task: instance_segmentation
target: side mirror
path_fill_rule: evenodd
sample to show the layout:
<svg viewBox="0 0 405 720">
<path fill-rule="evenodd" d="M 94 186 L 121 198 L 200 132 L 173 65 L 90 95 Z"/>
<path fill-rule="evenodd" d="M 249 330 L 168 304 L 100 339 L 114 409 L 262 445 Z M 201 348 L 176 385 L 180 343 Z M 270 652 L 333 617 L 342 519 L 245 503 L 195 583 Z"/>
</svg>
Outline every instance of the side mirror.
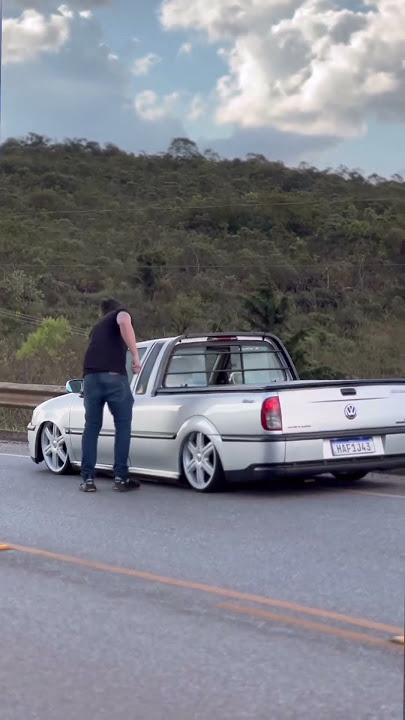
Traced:
<svg viewBox="0 0 405 720">
<path fill-rule="evenodd" d="M 73 380 L 69 380 L 66 384 L 66 389 L 68 393 L 78 394 L 82 394 L 83 390 L 83 381 L 80 379 L 71 379 Z"/>
</svg>

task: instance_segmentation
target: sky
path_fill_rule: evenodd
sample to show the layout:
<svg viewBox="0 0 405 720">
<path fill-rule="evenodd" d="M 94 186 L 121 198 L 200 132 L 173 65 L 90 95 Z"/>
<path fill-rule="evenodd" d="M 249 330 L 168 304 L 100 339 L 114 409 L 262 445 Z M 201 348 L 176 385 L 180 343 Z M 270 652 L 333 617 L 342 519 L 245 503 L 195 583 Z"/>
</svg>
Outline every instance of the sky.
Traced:
<svg viewBox="0 0 405 720">
<path fill-rule="evenodd" d="M 18 137 L 34 132 L 56 139 L 79 137 L 104 143 L 111 142 L 130 152 L 164 152 L 174 137 L 188 137 L 197 142 L 200 150 L 213 149 L 225 157 L 243 157 L 250 151 L 293 166 L 303 162 L 323 168 L 344 165 L 368 175 L 375 172 L 388 177 L 396 172 L 405 175 L 405 0 L 67 0 L 66 5 L 54 0 L 3 0 L 1 138 Z"/>
</svg>

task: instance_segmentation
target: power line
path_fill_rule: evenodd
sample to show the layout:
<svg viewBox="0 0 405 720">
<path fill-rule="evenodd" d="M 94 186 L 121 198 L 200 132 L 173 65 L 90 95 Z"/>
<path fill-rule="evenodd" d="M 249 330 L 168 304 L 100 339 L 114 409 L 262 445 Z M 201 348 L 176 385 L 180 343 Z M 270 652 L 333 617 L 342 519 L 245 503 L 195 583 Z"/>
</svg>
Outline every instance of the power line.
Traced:
<svg viewBox="0 0 405 720">
<path fill-rule="evenodd" d="M 32 325 L 37 327 L 41 326 L 46 317 L 37 317 L 20 313 L 16 311 L 9 311 L 4 309 L 0 309 L 0 318 L 8 319 Z M 73 334 L 82 336 L 87 337 L 88 333 L 84 329 L 74 326 L 69 323 L 70 328 Z"/>
<path fill-rule="evenodd" d="M 141 268 L 178 269 L 218 269 L 231 268 L 254 269 L 293 269 L 297 270 L 314 269 L 330 269 L 334 267 L 340 267 L 345 264 L 355 267 L 361 266 L 363 268 L 381 268 L 382 264 L 386 262 L 386 267 L 405 267 L 405 263 L 396 263 L 392 262 L 388 259 L 371 262 L 356 262 L 344 258 L 330 262 L 324 261 L 322 263 L 304 264 L 293 264 L 287 261 L 284 263 L 273 263 L 269 261 L 268 265 L 262 260 L 256 263 L 230 263 L 226 261 L 220 264 L 188 263 L 142 262 L 137 262 L 132 271 L 135 272 Z M 72 268 L 76 270 L 103 270 L 105 269 L 90 263 L 83 264 L 65 263 L 58 264 L 52 263 L 50 267 L 35 266 L 33 263 L 23 263 L 1 262 L 1 267 L 11 267 L 17 270 L 28 267 L 38 272 L 42 271 L 46 272 L 55 268 Z"/>
<path fill-rule="evenodd" d="M 373 203 L 387 202 L 391 204 L 397 202 L 405 203 L 405 193 L 403 197 L 352 198 L 354 197 L 339 198 L 323 197 L 316 200 L 274 201 L 269 202 L 264 200 L 251 203 L 242 203 L 236 200 L 228 202 L 200 205 L 165 206 L 153 205 L 128 208 L 95 208 L 46 210 L 35 208 L 17 211 L 8 215 L 3 213 L 1 217 L 9 218 L 24 217 L 34 213 L 40 216 L 69 215 L 118 214 L 129 214 L 141 212 L 170 212 L 199 211 L 228 208 L 247 209 L 261 207 L 265 208 L 270 207 L 315 206 L 326 202 L 329 204 L 340 204 Z"/>
<path fill-rule="evenodd" d="M 36 316 L 31 315 L 26 313 L 23 313 L 19 311 L 14 311 L 6 309 L 0 309 L 0 314 L 10 314 L 19 318 L 22 318 L 30 320 L 37 320 L 39 319 L 41 321 L 46 318 L 39 318 Z M 77 330 L 79 331 L 83 331 L 82 329 L 77 326 L 73 325 L 70 324 L 71 329 Z M 48 316 L 46 317 L 50 317 L 52 316 Z"/>
</svg>

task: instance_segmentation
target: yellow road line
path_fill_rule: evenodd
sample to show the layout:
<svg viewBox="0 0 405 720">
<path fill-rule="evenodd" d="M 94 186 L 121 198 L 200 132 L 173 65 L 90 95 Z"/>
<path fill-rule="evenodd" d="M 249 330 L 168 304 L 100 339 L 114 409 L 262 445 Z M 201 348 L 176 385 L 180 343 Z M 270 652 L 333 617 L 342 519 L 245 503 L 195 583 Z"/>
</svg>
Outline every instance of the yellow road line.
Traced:
<svg viewBox="0 0 405 720">
<path fill-rule="evenodd" d="M 257 608 L 237 605 L 233 603 L 220 603 L 216 606 L 221 609 L 257 618 L 274 621 L 281 624 L 292 625 L 305 629 L 335 636 L 341 638 L 387 648 L 393 648 L 392 641 L 382 638 L 340 628 L 334 627 L 321 623 L 314 622 L 267 611 Z"/>
<path fill-rule="evenodd" d="M 14 544 L 10 544 L 10 548 L 16 551 L 71 564 L 87 568 L 163 584 L 170 586 L 196 591 L 229 599 L 253 603 L 283 609 L 289 611 L 313 616 L 359 627 L 387 633 L 394 635 L 402 634 L 403 628 L 348 615 L 298 604 L 240 591 L 217 587 L 202 583 L 170 577 L 139 570 L 83 559 L 75 556 L 66 555 L 31 547 Z"/>
</svg>

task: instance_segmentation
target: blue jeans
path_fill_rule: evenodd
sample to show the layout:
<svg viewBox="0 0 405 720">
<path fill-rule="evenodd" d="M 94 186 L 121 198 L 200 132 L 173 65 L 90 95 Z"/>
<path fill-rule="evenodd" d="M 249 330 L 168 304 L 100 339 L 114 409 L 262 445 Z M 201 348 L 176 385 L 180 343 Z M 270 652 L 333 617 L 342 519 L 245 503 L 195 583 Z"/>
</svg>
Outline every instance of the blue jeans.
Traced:
<svg viewBox="0 0 405 720">
<path fill-rule="evenodd" d="M 99 435 L 102 427 L 104 406 L 106 402 L 114 419 L 115 431 L 114 460 L 114 472 L 116 477 L 126 480 L 128 476 L 128 463 L 131 433 L 133 397 L 127 377 L 109 373 L 95 373 L 84 376 L 84 388 L 85 426 L 82 441 L 82 460 L 81 473 L 84 478 L 92 480 L 95 476 L 95 468 L 97 460 L 97 448 Z"/>
</svg>

